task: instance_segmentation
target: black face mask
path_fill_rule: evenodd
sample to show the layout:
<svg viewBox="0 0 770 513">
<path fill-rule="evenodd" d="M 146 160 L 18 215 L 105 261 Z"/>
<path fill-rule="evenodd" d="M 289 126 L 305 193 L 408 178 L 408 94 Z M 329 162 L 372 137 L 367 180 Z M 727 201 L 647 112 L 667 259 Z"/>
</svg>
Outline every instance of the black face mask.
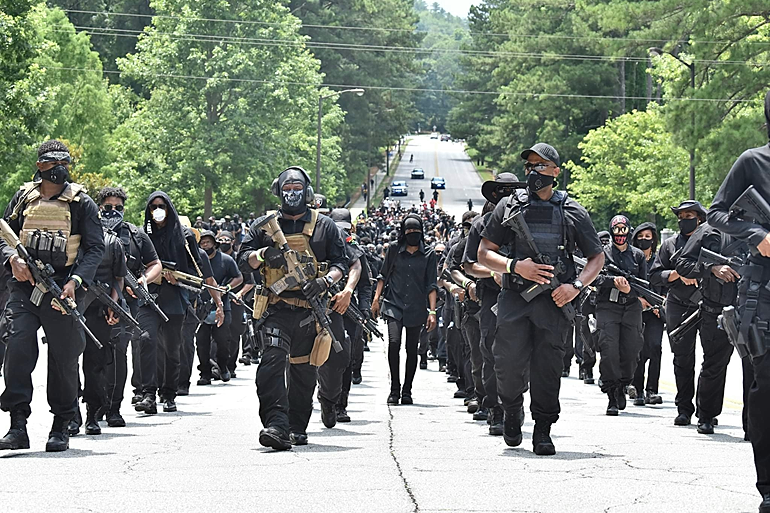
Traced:
<svg viewBox="0 0 770 513">
<path fill-rule="evenodd" d="M 637 247 L 642 250 L 646 250 L 651 248 L 653 244 L 653 240 L 651 239 L 637 239 L 636 244 Z"/>
<path fill-rule="evenodd" d="M 698 224 L 698 218 L 691 218 L 689 219 L 682 219 L 678 221 L 679 228 L 682 234 L 687 235 L 693 232 L 697 228 Z"/>
<path fill-rule="evenodd" d="M 210 256 L 214 254 L 216 250 L 216 247 L 210 247 L 203 250 Z"/>
<path fill-rule="evenodd" d="M 546 175 L 541 174 L 533 170 L 529 174 L 527 177 L 527 181 L 528 187 L 531 192 L 536 192 L 554 184 L 554 177 Z"/>
<path fill-rule="evenodd" d="M 412 232 L 405 235 L 405 240 L 408 246 L 418 246 L 422 240 L 422 232 Z"/>
<path fill-rule="evenodd" d="M 222 243 L 219 248 L 221 251 L 226 253 L 229 252 L 232 246 L 232 244 L 228 243 Z"/>
<path fill-rule="evenodd" d="M 67 180 L 69 176 L 68 172 L 65 166 L 59 164 L 46 171 L 41 171 L 39 172 L 42 179 L 59 185 L 64 184 Z"/>
</svg>

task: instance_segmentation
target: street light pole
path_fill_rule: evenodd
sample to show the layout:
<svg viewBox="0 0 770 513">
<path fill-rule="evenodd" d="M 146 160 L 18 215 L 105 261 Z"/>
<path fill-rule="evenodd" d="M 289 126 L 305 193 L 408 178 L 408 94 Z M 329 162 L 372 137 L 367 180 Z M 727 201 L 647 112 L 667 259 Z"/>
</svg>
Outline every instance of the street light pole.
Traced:
<svg viewBox="0 0 770 513">
<path fill-rule="evenodd" d="M 315 185 L 315 193 L 321 193 L 321 167 L 322 117 L 323 100 L 337 96 L 346 93 L 356 93 L 358 97 L 364 94 L 365 90 L 361 88 L 355 88 L 335 92 L 324 96 L 319 94 L 318 103 L 317 136 Z"/>
<path fill-rule="evenodd" d="M 690 73 L 690 84 L 693 91 L 695 90 L 696 84 L 695 63 L 689 63 L 681 59 L 676 53 L 665 51 L 657 47 L 647 49 L 651 56 L 659 56 L 665 53 L 673 57 L 688 68 Z M 695 200 L 695 147 L 693 142 L 689 150 L 689 199 Z M 695 121 L 695 112 L 693 108 L 691 115 L 691 120 L 694 139 L 694 135 L 696 122 Z"/>
</svg>

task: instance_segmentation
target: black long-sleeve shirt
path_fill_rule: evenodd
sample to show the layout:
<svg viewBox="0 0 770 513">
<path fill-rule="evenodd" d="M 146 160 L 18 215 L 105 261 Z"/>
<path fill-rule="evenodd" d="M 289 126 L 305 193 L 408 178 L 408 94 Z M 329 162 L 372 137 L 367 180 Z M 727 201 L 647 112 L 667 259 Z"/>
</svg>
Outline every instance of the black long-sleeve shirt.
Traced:
<svg viewBox="0 0 770 513">
<path fill-rule="evenodd" d="M 488 221 L 492 217 L 492 212 L 489 212 L 482 216 L 478 216 L 472 223 L 467 239 L 464 252 L 462 256 L 462 264 L 472 264 L 478 262 L 478 251 L 482 237 L 481 235 Z M 492 277 L 487 278 L 481 278 L 477 280 L 477 286 L 487 288 L 491 291 L 498 293 L 500 292 L 500 288 Z M 505 251 L 501 248 L 501 254 Z"/>
<path fill-rule="evenodd" d="M 427 318 L 428 296 L 431 291 L 438 289 L 437 282 L 437 263 L 436 254 L 421 242 L 418 250 L 413 253 L 407 252 L 405 243 L 400 243 L 395 250 L 388 250 L 383 267 L 384 273 L 392 269 L 390 276 L 382 275 L 378 278 L 387 282 L 383 295 L 384 301 L 382 309 L 383 315 L 401 321 L 405 327 L 413 327 L 423 325 Z M 390 264 L 391 258 L 395 258 L 395 264 Z"/>
<path fill-rule="evenodd" d="M 338 226 L 328 217 L 319 214 L 313 234 L 310 238 L 310 246 L 318 262 L 328 262 L 330 266 L 337 267 L 344 275 L 347 271 L 349 262 L 344 240 Z M 253 223 L 245 237 L 238 256 L 238 264 L 242 273 L 255 271 L 248 262 L 250 255 L 261 248 L 274 246 L 274 242 L 265 231 L 257 227 L 266 216 L 262 216 Z M 279 209 L 278 216 L 279 225 L 285 235 L 297 234 L 302 232 L 306 223 L 310 221 L 312 213 L 309 209 L 299 220 L 291 220 L 283 217 L 282 213 Z M 284 291 L 280 296 L 304 298 L 301 291 Z"/>
<path fill-rule="evenodd" d="M 69 203 L 71 218 L 71 235 L 81 235 L 79 254 L 73 266 L 56 269 L 54 278 L 61 284 L 71 275 L 76 275 L 82 279 L 84 285 L 90 285 L 101 262 L 105 248 L 103 231 L 96 203 L 83 191 L 80 195 L 80 200 Z M 18 235 L 21 231 L 24 221 L 23 211 L 16 219 L 9 219 L 24 191 L 19 190 L 13 197 L 5 210 L 4 217 L 13 231 Z M 5 265 L 10 269 L 9 259 L 17 253 L 15 248 L 8 246 L 4 240 L 0 237 L 0 250 Z M 58 195 L 51 198 L 56 199 Z"/>
<path fill-rule="evenodd" d="M 604 250 L 606 263 L 612 263 L 621 269 L 643 280 L 647 281 L 647 266 L 643 251 L 633 246 L 628 245 L 625 251 L 622 251 L 613 244 Z M 611 290 L 615 288 L 614 277 L 606 274 L 600 274 L 593 284 L 598 287 L 598 301 L 603 302 L 609 302 Z M 619 297 L 636 298 L 639 296 L 633 288 L 628 294 L 620 293 Z"/>
<path fill-rule="evenodd" d="M 660 286 L 668 286 L 669 294 L 669 298 L 683 304 L 688 305 L 692 303 L 691 299 L 697 290 L 697 285 L 685 285 L 681 278 L 671 282 L 667 282 L 671 272 L 676 270 L 677 261 L 680 255 L 675 256 L 676 252 L 685 246 L 689 238 L 679 233 L 676 237 L 672 237 L 663 242 L 650 272 L 650 280 L 653 285 Z"/>
<path fill-rule="evenodd" d="M 770 232 L 770 227 L 764 227 L 752 222 L 729 216 L 729 211 L 733 203 L 751 184 L 765 200 L 770 201 L 770 144 L 764 146 L 747 150 L 736 160 L 716 195 L 708 213 L 708 221 L 715 228 L 727 234 L 748 242 L 750 246 L 755 248 L 766 236 Z M 750 260 L 756 263 L 770 268 L 770 258 L 766 258 L 759 255 L 751 255 Z"/>
<path fill-rule="evenodd" d="M 721 283 L 711 271 L 712 266 L 697 265 L 702 247 L 721 254 L 723 250 L 731 241 L 730 237 L 722 234 L 708 223 L 704 223 L 698 227 L 690 237 L 681 254 L 676 264 L 677 273 L 687 278 L 701 279 L 700 289 L 705 299 L 716 305 L 726 306 L 732 304 L 737 296 L 737 282 L 727 282 Z"/>
</svg>

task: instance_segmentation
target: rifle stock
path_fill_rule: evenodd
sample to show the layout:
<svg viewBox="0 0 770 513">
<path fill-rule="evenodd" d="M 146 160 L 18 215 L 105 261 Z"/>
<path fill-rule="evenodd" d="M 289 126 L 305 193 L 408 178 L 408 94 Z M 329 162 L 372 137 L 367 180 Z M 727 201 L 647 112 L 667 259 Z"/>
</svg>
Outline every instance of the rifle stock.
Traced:
<svg viewBox="0 0 770 513">
<path fill-rule="evenodd" d="M 138 306 L 150 306 L 154 311 L 160 315 L 164 322 L 169 322 L 168 318 L 156 302 L 157 295 L 150 294 L 148 290 L 138 282 L 138 280 L 134 274 L 129 270 L 124 278 L 127 284 L 132 290 L 137 297 Z"/>
</svg>

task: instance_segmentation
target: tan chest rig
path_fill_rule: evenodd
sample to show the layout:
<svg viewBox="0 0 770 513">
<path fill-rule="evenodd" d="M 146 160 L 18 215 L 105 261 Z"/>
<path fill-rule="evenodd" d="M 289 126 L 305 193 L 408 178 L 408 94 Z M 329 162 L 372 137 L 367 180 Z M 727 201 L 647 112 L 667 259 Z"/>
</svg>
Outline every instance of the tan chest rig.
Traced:
<svg viewBox="0 0 770 513">
<path fill-rule="evenodd" d="M 273 269 L 263 264 L 259 269 L 265 285 L 258 285 L 254 298 L 253 318 L 259 319 L 265 311 L 271 305 L 283 302 L 293 306 L 307 309 L 311 308 L 306 300 L 296 297 L 286 297 L 277 295 L 269 290 L 270 286 L 281 280 L 285 275 L 284 269 Z M 319 263 L 310 245 L 310 241 L 315 229 L 319 213 L 311 209 L 311 219 L 305 225 L 302 232 L 285 236 L 289 247 L 300 255 L 301 263 L 306 264 L 312 262 L 316 274 L 307 276 L 310 279 L 325 276 L 329 269 L 328 263 L 324 262 Z M 317 336 L 310 354 L 302 356 L 289 357 L 290 364 L 302 364 L 307 363 L 319 367 L 327 360 L 331 349 L 332 341 L 330 335 L 316 323 Z M 287 291 L 300 291 L 299 286 L 287 288 Z M 277 243 L 275 248 L 280 249 Z"/>
<path fill-rule="evenodd" d="M 84 186 L 74 183 L 69 184 L 56 199 L 43 199 L 40 193 L 39 182 L 24 183 L 20 189 L 24 192 L 11 218 L 17 218 L 20 211 L 23 216 L 24 220 L 20 236 L 21 241 L 34 258 L 38 258 L 56 268 L 72 266 L 76 259 L 81 240 L 81 235 L 72 235 L 71 202 L 79 202 L 81 198 L 80 193 L 85 191 Z"/>
</svg>

